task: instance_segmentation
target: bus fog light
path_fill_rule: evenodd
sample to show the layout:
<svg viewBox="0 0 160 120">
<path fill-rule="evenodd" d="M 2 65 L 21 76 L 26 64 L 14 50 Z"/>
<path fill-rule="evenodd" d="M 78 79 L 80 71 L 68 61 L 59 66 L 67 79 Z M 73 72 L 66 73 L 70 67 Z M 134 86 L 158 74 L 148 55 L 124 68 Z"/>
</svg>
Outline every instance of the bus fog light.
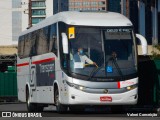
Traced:
<svg viewBox="0 0 160 120">
<path fill-rule="evenodd" d="M 73 99 L 75 99 L 75 96 L 73 95 L 70 97 Z"/>
</svg>

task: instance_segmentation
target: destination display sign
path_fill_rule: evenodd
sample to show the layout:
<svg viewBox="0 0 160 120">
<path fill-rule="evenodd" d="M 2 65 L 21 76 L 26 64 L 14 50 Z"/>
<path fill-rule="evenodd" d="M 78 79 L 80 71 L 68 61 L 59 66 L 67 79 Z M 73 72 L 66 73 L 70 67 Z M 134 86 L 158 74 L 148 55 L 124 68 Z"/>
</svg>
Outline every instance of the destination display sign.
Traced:
<svg viewBox="0 0 160 120">
<path fill-rule="evenodd" d="M 106 40 L 119 39 L 128 40 L 126 39 L 131 39 L 131 29 L 107 29 L 105 32 L 105 36 Z"/>
</svg>

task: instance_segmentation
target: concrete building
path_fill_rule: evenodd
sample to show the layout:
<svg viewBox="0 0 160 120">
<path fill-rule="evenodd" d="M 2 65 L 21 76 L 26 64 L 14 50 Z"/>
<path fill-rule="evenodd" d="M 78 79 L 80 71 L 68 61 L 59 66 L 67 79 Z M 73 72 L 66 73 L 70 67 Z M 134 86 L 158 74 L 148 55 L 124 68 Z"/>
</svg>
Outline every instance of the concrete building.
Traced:
<svg viewBox="0 0 160 120">
<path fill-rule="evenodd" d="M 0 34 L 0 46 L 9 45 L 16 45 L 17 43 L 18 34 L 21 32 L 22 28 L 22 21 L 21 6 L 20 1 L 22 0 L 0 0 L 0 27 L 1 25 Z"/>
<path fill-rule="evenodd" d="M 22 0 L 22 10 L 23 8 L 22 15 L 22 24 L 23 22 L 22 27 L 23 25 L 22 30 L 22 31 L 29 27 L 38 23 L 48 17 L 52 15 L 53 15 L 53 0 Z"/>
<path fill-rule="evenodd" d="M 0 0 L 0 27 L 1 25 L 0 34 L 0 72 L 2 72 L 6 71 L 7 67 L 8 66 L 12 66 L 16 65 L 16 58 L 18 41 L 18 37 L 20 33 L 28 28 L 29 24 L 29 14 L 30 12 L 31 20 L 30 18 L 32 26 L 33 25 L 50 16 L 53 15 L 53 0 Z M 30 3 L 29 5 L 29 1 L 31 1 Z M 30 7 L 30 11 L 29 13 L 29 9 Z"/>
<path fill-rule="evenodd" d="M 68 3 L 69 0 L 53 0 L 53 6 L 54 4 L 53 9 L 54 14 L 55 14 L 59 12 L 66 11 L 68 11 L 69 6 Z"/>
<path fill-rule="evenodd" d="M 7 66 L 12 66 L 16 65 L 15 63 L 16 59 L 17 47 L 17 41 L 19 33 L 22 31 L 22 22 L 21 5 L 21 0 L 0 0 L 0 35 L 0 72 L 5 72 L 7 70 Z"/>
<path fill-rule="evenodd" d="M 122 4 L 123 8 L 127 10 L 126 11 L 122 13 L 125 15 L 126 13 L 134 25 L 135 32 L 138 33 L 142 34 L 147 40 L 149 46 L 148 47 L 149 53 L 150 55 L 152 50 L 153 51 L 152 45 L 160 44 L 160 10 L 160 0 L 129 0 L 127 3 L 127 0 L 121 0 L 121 4 L 122 2 L 122 1 L 127 4 Z"/>
<path fill-rule="evenodd" d="M 72 11 L 106 11 L 107 9 L 107 4 L 106 0 L 69 0 L 69 10 Z"/>
<path fill-rule="evenodd" d="M 131 20 L 134 25 L 134 29 L 136 33 L 140 33 L 142 35 L 147 39 L 148 45 L 149 55 L 151 55 L 151 51 L 153 51 L 153 45 L 160 44 L 160 7 L 160 0 L 107 0 L 108 4 L 108 11 L 111 11 L 118 12 L 126 16 Z"/>
<path fill-rule="evenodd" d="M 135 27 L 135 30 L 136 32 L 141 34 L 146 37 L 147 40 L 149 45 L 154 45 L 160 43 L 160 10 L 160 0 L 128 0 L 130 1 L 126 2 L 128 4 L 123 4 L 123 7 L 127 10 L 124 12 L 124 16 L 127 12 L 129 17 L 133 23 Z M 126 0 L 121 0 L 124 1 L 128 1 Z M 128 8 L 130 9 L 127 9 Z"/>
<path fill-rule="evenodd" d="M 48 17 L 53 15 L 53 0 L 31 0 L 31 8 L 32 14 L 31 12 L 32 16 L 32 25 L 36 24 L 42 20 L 43 20 Z"/>
<path fill-rule="evenodd" d="M 29 25 L 29 0 L 0 0 L 0 18 L 1 16 L 0 23 L 1 28 L 0 31 L 0 46 L 17 45 L 17 42 L 19 33 L 27 29 Z M 53 0 L 31 0 L 31 19 L 32 17 L 31 21 L 32 25 L 33 25 L 50 16 L 53 15 Z"/>
</svg>

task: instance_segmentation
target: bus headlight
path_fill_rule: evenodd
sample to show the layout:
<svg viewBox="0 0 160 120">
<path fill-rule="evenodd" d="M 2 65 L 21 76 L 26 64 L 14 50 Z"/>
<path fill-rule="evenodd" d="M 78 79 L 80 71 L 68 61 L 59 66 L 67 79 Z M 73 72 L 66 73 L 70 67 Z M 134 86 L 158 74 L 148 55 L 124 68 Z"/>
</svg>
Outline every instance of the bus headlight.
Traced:
<svg viewBox="0 0 160 120">
<path fill-rule="evenodd" d="M 84 87 L 83 86 L 79 86 L 80 91 L 81 90 L 84 90 Z"/>
<path fill-rule="evenodd" d="M 130 86 L 126 87 L 126 88 L 128 91 L 133 89 L 137 88 L 137 84 Z"/>
<path fill-rule="evenodd" d="M 86 88 L 83 86 L 71 83 L 67 81 L 66 82 L 70 87 L 74 87 L 74 88 L 82 91 Z"/>
<path fill-rule="evenodd" d="M 83 91 L 85 88 L 86 87 L 79 85 L 75 84 L 72 86 L 76 89 Z"/>
<path fill-rule="evenodd" d="M 132 88 L 129 86 L 128 85 L 127 90 L 130 90 Z"/>
</svg>

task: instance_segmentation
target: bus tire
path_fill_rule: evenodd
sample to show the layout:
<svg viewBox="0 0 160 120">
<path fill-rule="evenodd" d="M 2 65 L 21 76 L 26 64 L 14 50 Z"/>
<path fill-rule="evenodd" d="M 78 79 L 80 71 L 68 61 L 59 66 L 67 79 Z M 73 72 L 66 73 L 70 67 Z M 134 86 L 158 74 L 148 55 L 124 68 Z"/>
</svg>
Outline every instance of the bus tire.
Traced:
<svg viewBox="0 0 160 120">
<path fill-rule="evenodd" d="M 36 110 L 36 104 L 30 102 L 30 97 L 28 89 L 26 92 L 26 98 L 27 108 L 28 112 L 35 112 Z"/>
<path fill-rule="evenodd" d="M 59 101 L 59 94 L 58 87 L 55 91 L 54 98 L 56 108 L 58 113 L 65 113 L 67 111 L 68 107 L 64 105 L 62 105 Z"/>
<path fill-rule="evenodd" d="M 84 112 L 85 108 L 84 106 L 69 106 L 69 110 L 72 112 L 76 113 L 80 112 Z"/>
<path fill-rule="evenodd" d="M 121 105 L 114 105 L 116 106 L 111 106 L 111 112 L 114 113 L 118 114 L 119 113 L 124 113 L 125 111 L 123 106 Z"/>
<path fill-rule="evenodd" d="M 36 104 L 36 108 L 37 112 L 43 112 L 43 110 L 44 106 L 40 104 Z"/>
</svg>

